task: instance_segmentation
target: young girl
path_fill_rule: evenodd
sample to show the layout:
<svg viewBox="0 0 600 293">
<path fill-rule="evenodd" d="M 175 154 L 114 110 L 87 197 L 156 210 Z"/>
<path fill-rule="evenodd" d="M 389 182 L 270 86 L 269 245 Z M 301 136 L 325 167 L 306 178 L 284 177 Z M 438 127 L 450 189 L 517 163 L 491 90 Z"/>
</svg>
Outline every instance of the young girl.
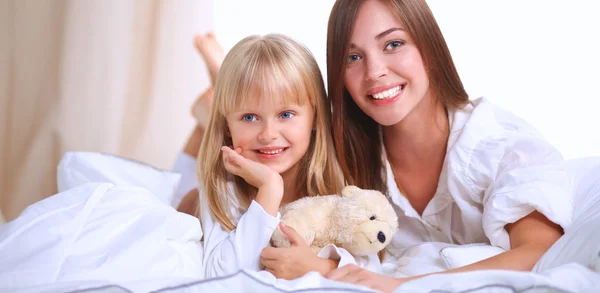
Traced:
<svg viewBox="0 0 600 293">
<path fill-rule="evenodd" d="M 336 268 L 338 264 L 355 263 L 377 271 L 379 263 L 376 254 L 356 261 L 346 251 L 330 246 L 323 249 L 317 256 L 291 228 L 281 226 L 293 244 L 284 254 L 280 249 L 269 247 L 270 238 L 279 223 L 278 207 L 304 196 L 339 193 L 343 182 L 331 139 L 330 114 L 322 78 L 317 63 L 307 48 L 282 35 L 249 36 L 234 46 L 226 56 L 218 72 L 209 122 L 204 134 L 198 155 L 198 172 L 200 185 L 199 214 L 204 234 L 204 265 L 207 278 L 231 274 L 243 269 L 259 270 L 263 267 L 277 277 L 289 279 L 299 277 L 310 271 L 317 271 L 324 274 Z"/>
<path fill-rule="evenodd" d="M 457 244 L 486 243 L 504 248 L 504 253 L 448 272 L 457 272 L 486 269 L 530 270 L 570 224 L 572 207 L 567 177 L 562 168 L 562 156 L 529 125 L 512 114 L 483 99 L 469 101 L 440 30 L 425 0 L 337 0 L 330 17 L 327 52 L 329 97 L 333 106 L 333 132 L 340 164 L 349 183 L 365 188 L 378 189 L 387 193 L 396 208 L 401 228 L 388 247 L 391 253 L 399 253 L 404 248 L 432 241 Z M 347 266 L 328 274 L 331 279 L 366 285 L 389 293 L 409 279 L 393 279 L 368 272 L 355 266 Z"/>
</svg>

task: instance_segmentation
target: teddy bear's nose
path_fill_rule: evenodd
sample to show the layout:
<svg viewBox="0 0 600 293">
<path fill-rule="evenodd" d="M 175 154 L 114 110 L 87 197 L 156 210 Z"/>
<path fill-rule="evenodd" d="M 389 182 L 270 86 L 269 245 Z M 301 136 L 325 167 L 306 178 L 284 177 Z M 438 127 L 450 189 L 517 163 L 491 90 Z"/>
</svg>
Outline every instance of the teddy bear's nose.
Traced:
<svg viewBox="0 0 600 293">
<path fill-rule="evenodd" d="M 379 242 L 384 243 L 386 239 L 386 237 L 384 233 L 380 231 L 377 235 L 377 238 Z"/>
</svg>

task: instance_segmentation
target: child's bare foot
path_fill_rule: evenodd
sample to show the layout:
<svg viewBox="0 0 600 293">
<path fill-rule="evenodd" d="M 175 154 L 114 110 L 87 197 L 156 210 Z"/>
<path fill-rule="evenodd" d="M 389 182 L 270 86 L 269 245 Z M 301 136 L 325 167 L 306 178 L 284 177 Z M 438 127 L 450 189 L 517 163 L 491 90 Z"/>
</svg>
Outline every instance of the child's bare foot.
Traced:
<svg viewBox="0 0 600 293">
<path fill-rule="evenodd" d="M 197 123 L 202 129 L 202 130 L 206 130 L 210 117 L 210 112 L 211 110 L 214 90 L 212 87 L 205 90 L 196 100 L 193 105 L 191 110 L 192 116 L 196 119 Z"/>
<path fill-rule="evenodd" d="M 214 87 L 217 76 L 225 55 L 222 46 L 217 42 L 215 35 L 211 32 L 209 32 L 205 35 L 197 35 L 194 39 L 194 44 L 196 48 L 202 56 L 208 68 L 212 84 Z"/>
</svg>

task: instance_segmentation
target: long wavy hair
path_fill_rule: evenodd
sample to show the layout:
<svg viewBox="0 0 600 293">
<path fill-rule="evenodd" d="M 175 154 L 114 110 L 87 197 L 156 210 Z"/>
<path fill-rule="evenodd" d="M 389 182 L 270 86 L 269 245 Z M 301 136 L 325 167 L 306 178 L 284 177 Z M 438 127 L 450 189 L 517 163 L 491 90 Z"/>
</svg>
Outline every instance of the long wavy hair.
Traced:
<svg viewBox="0 0 600 293">
<path fill-rule="evenodd" d="M 343 185 L 343 176 L 336 158 L 331 131 L 331 113 L 327 100 L 323 79 L 317 63 L 310 51 L 303 45 L 286 36 L 278 34 L 246 37 L 234 46 L 225 57 L 217 78 L 209 123 L 204 135 L 198 157 L 198 174 L 201 190 L 207 197 L 210 210 L 215 218 L 226 231 L 235 230 L 237 223 L 231 211 L 233 206 L 247 210 L 257 190 L 236 175 L 233 179 L 235 190 L 227 188 L 232 176 L 226 171 L 222 158 L 221 147 L 225 145 L 232 146 L 232 140 L 226 133 L 227 129 L 226 114 L 249 102 L 259 106 L 265 103 L 279 102 L 303 105 L 309 102 L 315 113 L 310 144 L 306 153 L 299 163 L 299 173 L 296 181 L 298 194 L 311 195 L 340 193 Z"/>
<path fill-rule="evenodd" d="M 381 136 L 381 126 L 366 114 L 356 105 L 344 84 L 343 79 L 351 36 L 359 9 L 365 1 L 361 0 L 339 0 L 334 4 L 329 20 L 327 38 L 327 60 L 328 96 L 332 109 L 334 142 L 339 162 L 348 183 L 363 188 L 375 189 L 387 194 L 387 185 L 385 173 L 385 163 L 382 156 L 383 148 Z M 459 109 L 468 103 L 469 99 L 457 72 L 447 45 L 436 21 L 425 0 L 380 0 L 400 22 L 420 52 L 429 78 L 431 95 L 447 109 Z"/>
</svg>

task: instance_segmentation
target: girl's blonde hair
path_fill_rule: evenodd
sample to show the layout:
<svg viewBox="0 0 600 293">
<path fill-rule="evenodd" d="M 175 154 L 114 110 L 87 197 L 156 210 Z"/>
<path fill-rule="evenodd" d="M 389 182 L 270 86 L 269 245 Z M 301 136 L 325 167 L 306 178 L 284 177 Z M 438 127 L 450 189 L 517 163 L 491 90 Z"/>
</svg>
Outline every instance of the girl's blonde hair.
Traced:
<svg viewBox="0 0 600 293">
<path fill-rule="evenodd" d="M 235 175 L 234 180 L 235 191 L 228 187 L 229 175 L 224 166 L 221 149 L 223 145 L 232 146 L 232 140 L 227 134 L 226 114 L 237 109 L 248 102 L 258 106 L 265 103 L 272 103 L 276 98 L 278 103 L 303 105 L 308 102 L 313 108 L 314 112 L 313 130 L 308 150 L 299 163 L 299 171 L 296 189 L 299 194 L 311 195 L 340 193 L 343 183 L 342 172 L 337 162 L 331 134 L 331 113 L 327 101 L 323 79 L 316 60 L 307 48 L 286 36 L 277 34 L 246 37 L 235 45 L 226 56 L 220 69 L 215 88 L 210 121 L 203 138 L 198 157 L 198 176 L 202 191 L 207 198 L 210 209 L 214 217 L 224 229 L 229 231 L 235 229 L 237 224 L 232 213 L 232 205 L 247 210 L 257 190 Z"/>
</svg>

